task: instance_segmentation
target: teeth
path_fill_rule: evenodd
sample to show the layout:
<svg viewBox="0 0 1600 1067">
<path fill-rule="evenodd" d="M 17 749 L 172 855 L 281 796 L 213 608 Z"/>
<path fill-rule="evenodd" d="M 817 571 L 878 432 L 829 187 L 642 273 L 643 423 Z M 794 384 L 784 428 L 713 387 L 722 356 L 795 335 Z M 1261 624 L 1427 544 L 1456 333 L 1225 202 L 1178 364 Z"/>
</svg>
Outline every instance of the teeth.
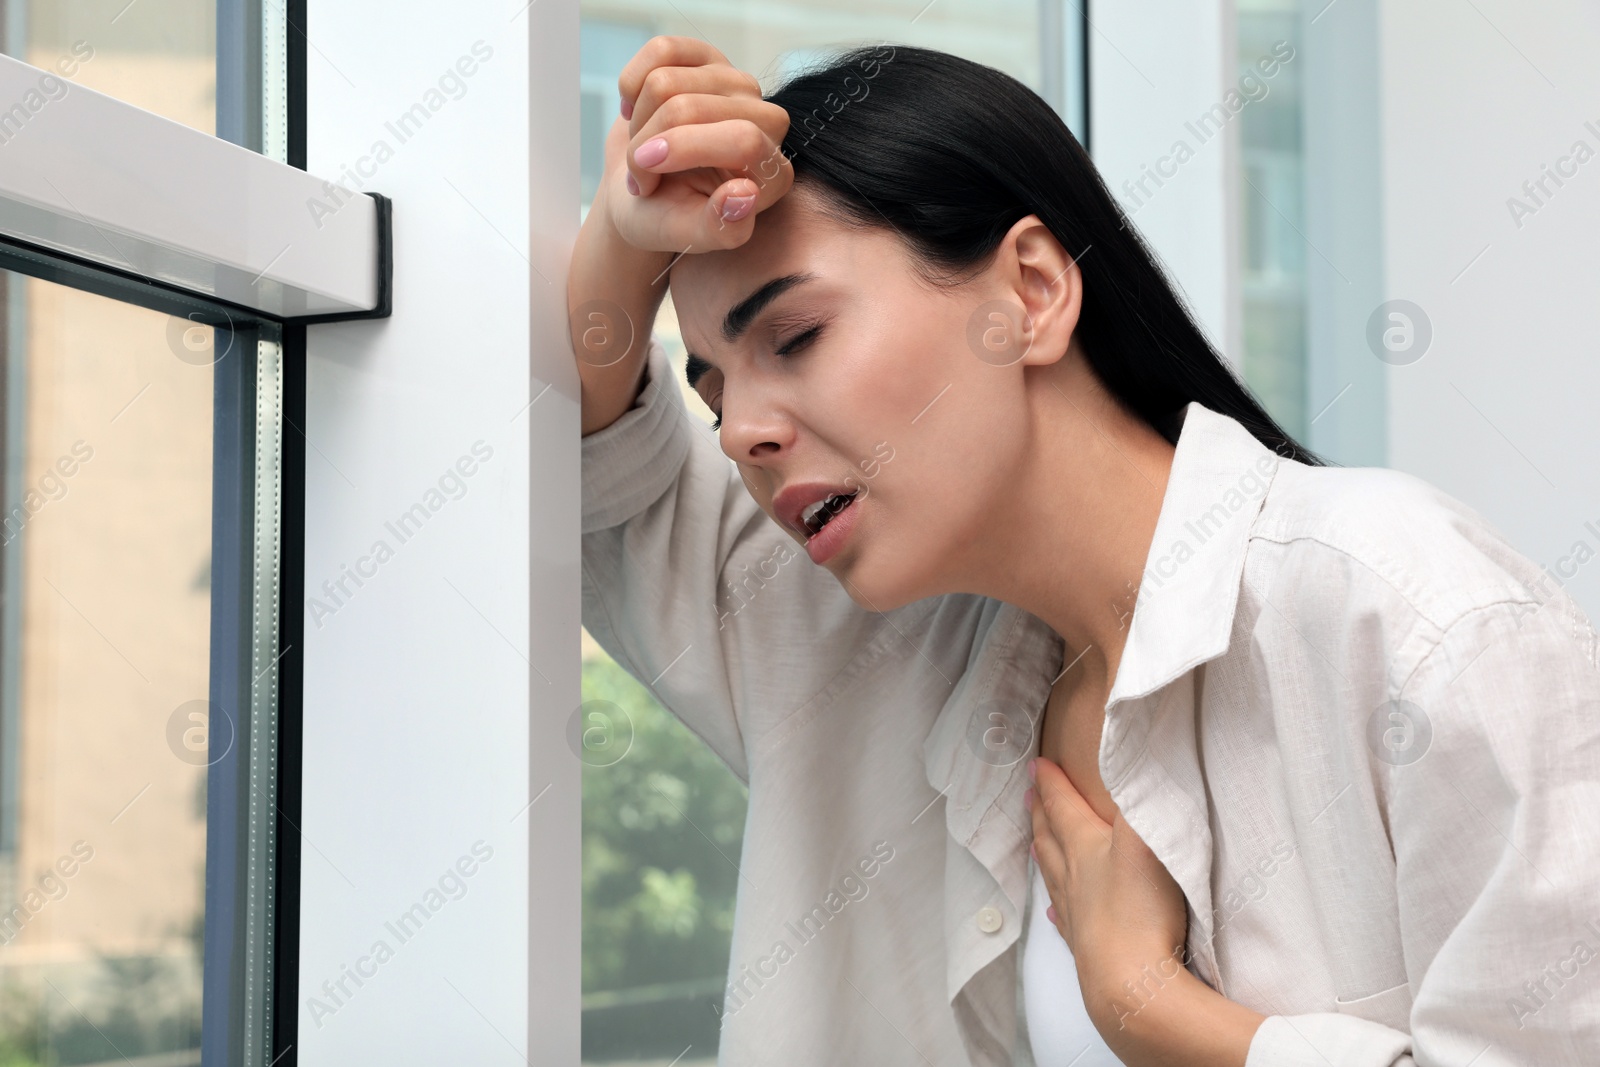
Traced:
<svg viewBox="0 0 1600 1067">
<path fill-rule="evenodd" d="M 833 494 L 806 507 L 801 514 L 802 524 L 813 529 L 818 528 L 813 521 L 825 510 L 835 512 L 840 509 L 828 507 L 836 501 L 847 500 L 854 497 L 854 493 L 849 494 Z"/>
</svg>

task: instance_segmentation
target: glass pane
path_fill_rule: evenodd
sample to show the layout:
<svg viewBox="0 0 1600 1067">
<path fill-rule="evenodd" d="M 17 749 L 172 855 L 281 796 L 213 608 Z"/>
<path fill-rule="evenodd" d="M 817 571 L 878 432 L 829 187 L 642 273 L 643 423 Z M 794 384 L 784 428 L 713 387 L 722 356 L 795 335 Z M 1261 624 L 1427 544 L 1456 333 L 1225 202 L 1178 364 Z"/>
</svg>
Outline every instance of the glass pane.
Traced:
<svg viewBox="0 0 1600 1067">
<path fill-rule="evenodd" d="M 710 1067 L 715 1064 L 747 791 L 717 758 L 584 633 L 583 700 L 632 727 L 633 746 L 614 764 L 600 752 L 583 767 L 583 1062 L 626 1063 L 633 1067 Z M 826 49 L 885 40 L 940 49 L 1000 68 L 1041 92 L 1041 55 L 1062 56 L 1062 48 L 1045 49 L 1040 40 L 1039 0 L 941 0 L 913 20 L 904 5 L 879 2 L 722 4 L 583 1 L 581 31 L 582 212 L 586 213 L 602 172 L 604 139 L 620 109 L 616 80 L 623 66 L 650 37 L 664 33 L 710 40 L 739 68 L 758 75 L 767 91 Z M 669 293 L 652 329 L 665 346 L 688 407 L 710 424 L 713 416 L 683 377 L 686 354 Z M 593 720 L 602 733 L 611 724 Z"/>
<path fill-rule="evenodd" d="M 664 1065 L 681 1055 L 675 1067 L 714 1063 L 721 1005 L 730 948 L 747 791 L 720 760 L 584 633 L 582 692 L 589 730 L 631 732 L 631 744 L 615 763 L 603 743 L 588 746 L 583 773 L 583 1046 L 584 1061 Z"/>
<path fill-rule="evenodd" d="M 44 98 L 57 98 L 77 83 L 210 134 L 216 131 L 216 0 L 0 0 L 0 41 L 5 53 L 47 71 L 58 79 L 40 87 Z"/>
<path fill-rule="evenodd" d="M 213 407 L 210 328 L 38 280 L 0 272 L 0 353 L 3 357 L 3 540 L 0 544 L 0 953 L 0 1064 L 107 1064 L 165 1052 L 162 1065 L 198 1064 L 205 867 Z"/>
<path fill-rule="evenodd" d="M 1295 438 L 1307 439 L 1307 404 L 1306 261 L 1301 93 L 1302 49 L 1298 47 L 1300 18 L 1297 0 L 1242 0 L 1238 9 L 1238 56 L 1240 85 L 1249 91 L 1249 103 L 1240 114 L 1241 275 L 1244 378 L 1271 415 Z"/>
</svg>

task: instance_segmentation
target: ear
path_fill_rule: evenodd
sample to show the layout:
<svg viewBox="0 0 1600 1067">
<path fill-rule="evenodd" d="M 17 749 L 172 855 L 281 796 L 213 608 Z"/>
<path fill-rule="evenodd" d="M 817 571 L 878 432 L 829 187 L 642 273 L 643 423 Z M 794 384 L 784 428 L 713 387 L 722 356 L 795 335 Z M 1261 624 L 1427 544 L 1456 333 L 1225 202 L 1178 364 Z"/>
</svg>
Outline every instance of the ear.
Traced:
<svg viewBox="0 0 1600 1067">
<path fill-rule="evenodd" d="M 996 265 L 1009 292 L 1006 298 L 1020 304 L 1025 312 L 1022 343 L 1027 354 L 1019 361 L 1024 364 L 1043 365 L 1055 362 L 1065 354 L 1076 329 L 1081 309 L 1083 290 L 1082 273 L 1076 261 L 1037 215 L 1030 214 L 1014 223 L 997 249 Z"/>
</svg>

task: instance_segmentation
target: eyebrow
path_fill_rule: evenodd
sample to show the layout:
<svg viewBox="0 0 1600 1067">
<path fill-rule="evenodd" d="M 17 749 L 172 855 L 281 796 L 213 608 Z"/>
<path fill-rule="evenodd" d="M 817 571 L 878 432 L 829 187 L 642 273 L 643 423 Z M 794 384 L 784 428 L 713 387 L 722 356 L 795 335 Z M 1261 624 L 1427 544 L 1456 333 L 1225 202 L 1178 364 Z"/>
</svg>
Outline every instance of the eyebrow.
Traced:
<svg viewBox="0 0 1600 1067">
<path fill-rule="evenodd" d="M 728 312 L 720 329 L 724 342 L 732 343 L 746 332 L 756 317 L 771 303 L 790 289 L 815 278 L 813 273 L 803 272 L 783 276 L 770 280 L 750 295 L 737 303 Z M 691 352 L 686 360 L 686 378 L 692 390 L 704 374 L 715 369 L 713 365 Z"/>
</svg>

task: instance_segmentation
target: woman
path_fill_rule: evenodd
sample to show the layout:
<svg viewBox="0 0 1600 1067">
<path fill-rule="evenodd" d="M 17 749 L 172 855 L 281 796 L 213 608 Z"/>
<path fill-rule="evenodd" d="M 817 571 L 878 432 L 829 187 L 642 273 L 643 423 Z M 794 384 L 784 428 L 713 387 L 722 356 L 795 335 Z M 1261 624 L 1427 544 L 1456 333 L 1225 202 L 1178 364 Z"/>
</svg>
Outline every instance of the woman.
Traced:
<svg viewBox="0 0 1600 1067">
<path fill-rule="evenodd" d="M 1585 968 L 1600 942 L 1600 846 L 1589 825 L 1600 791 L 1596 637 L 1581 612 L 1474 512 L 1420 480 L 1390 470 L 1327 468 L 1279 429 L 1208 344 L 1076 142 L 1043 100 L 1001 72 L 934 51 L 888 46 L 856 50 L 762 98 L 758 84 L 702 41 L 661 36 L 624 69 L 604 179 L 573 253 L 568 295 L 584 399 L 583 619 L 596 639 L 749 782 L 750 800 L 721 1043 L 722 1063 L 1339 1065 L 1581 1063 L 1600 1056 L 1600 980 Z M 689 382 L 720 418 L 715 439 L 689 415 L 650 326 L 669 283 L 690 357 Z"/>
</svg>

